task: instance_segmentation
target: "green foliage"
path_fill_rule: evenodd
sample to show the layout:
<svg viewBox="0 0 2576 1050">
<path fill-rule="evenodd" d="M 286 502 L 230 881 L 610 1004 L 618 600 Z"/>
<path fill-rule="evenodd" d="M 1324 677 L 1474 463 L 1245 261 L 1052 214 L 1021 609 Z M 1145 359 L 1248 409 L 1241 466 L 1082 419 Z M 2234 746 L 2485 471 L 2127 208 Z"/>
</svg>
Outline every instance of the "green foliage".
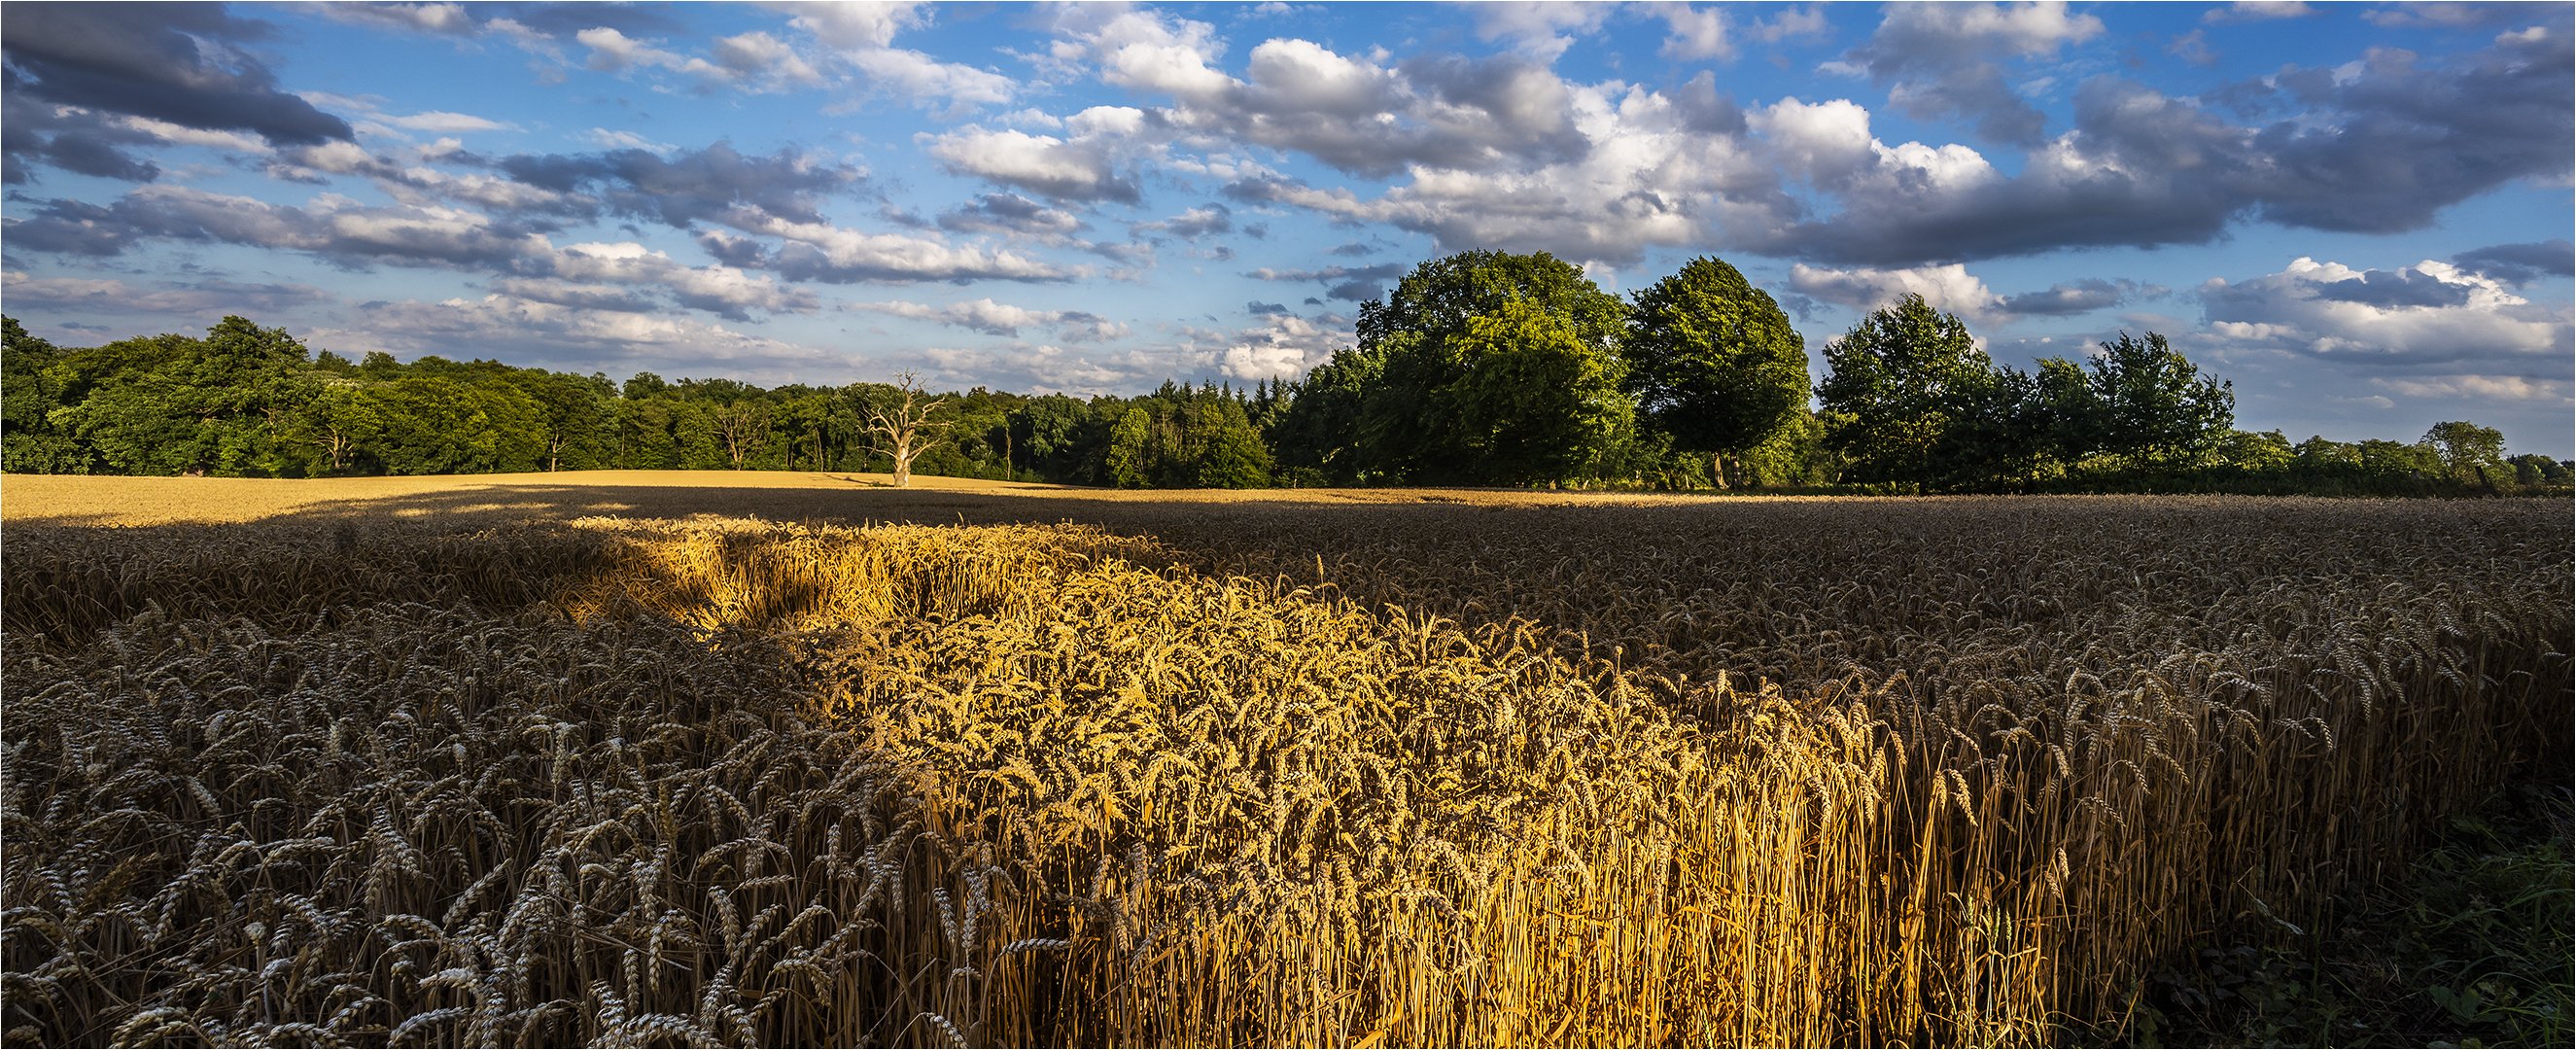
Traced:
<svg viewBox="0 0 2576 1050">
<path fill-rule="evenodd" d="M 1938 483 L 1961 481 L 1971 474 L 1965 465 L 1992 458 L 1982 442 L 2014 414 L 2000 405 L 2018 401 L 1957 316 L 1933 310 L 1919 295 L 1909 294 L 1895 304 L 1872 313 L 1824 351 L 1830 374 L 1817 390 L 1822 409 L 1835 421 L 1825 442 L 1849 462 L 1847 477 L 1862 482 L 1908 481 Z"/>
<path fill-rule="evenodd" d="M 2297 450 L 2279 429 L 2258 433 L 2232 429 L 2216 442 L 2215 453 L 2218 462 L 2234 469 L 2251 473 L 2278 473 L 2289 470 L 2297 461 Z"/>
<path fill-rule="evenodd" d="M 116 472 L 146 474 L 272 475 L 296 472 L 302 457 L 283 443 L 284 423 L 318 387 L 301 344 L 280 330 L 262 329 L 240 317 L 226 317 L 202 340 L 176 335 L 127 340 L 95 349 L 64 353 L 48 371 L 61 404 L 45 413 L 52 430 L 79 440 L 104 468 Z"/>
<path fill-rule="evenodd" d="M 2515 471 L 2515 483 L 2522 487 L 2554 486 L 2569 484 L 2571 477 L 2571 472 L 2568 464 L 2535 454 L 2524 454 L 2511 457 L 2506 462 Z"/>
<path fill-rule="evenodd" d="M 2500 431 L 2465 421 L 2449 421 L 2435 424 L 2425 435 L 2424 442 L 2433 447 L 2444 475 L 2457 481 L 2492 487 L 2505 469 L 2503 439 Z"/>
<path fill-rule="evenodd" d="M 2255 938 L 2207 946 L 2161 971 L 2143 992 L 2132 1035 L 2139 1045 L 2341 1045 L 2566 1046 L 2576 1037 L 2576 866 L 2571 864 L 2568 796 L 2565 785 L 2530 786 L 2512 791 L 2478 814 L 2454 820 L 2444 835 L 2381 886 L 2355 885 L 2338 904 L 2339 923 L 2287 939 Z"/>
<path fill-rule="evenodd" d="M 0 317 L 0 469 L 9 472 L 60 473 L 88 473 L 94 459 L 80 442 L 54 426 L 47 413 L 62 403 L 62 382 L 51 372 L 62 355 L 50 342 L 28 334 L 16 319 Z"/>
<path fill-rule="evenodd" d="M 1028 400 L 1008 417 L 1009 439 L 1023 468 L 1047 480 L 1075 484 L 1099 484 L 1101 467 L 1098 455 L 1108 444 L 1108 426 L 1087 403 L 1058 393 Z"/>
<path fill-rule="evenodd" d="M 1152 438 L 1153 423 L 1151 415 L 1143 406 L 1126 409 L 1111 430 L 1106 462 L 1106 479 L 1111 485 L 1121 488 L 1140 488 L 1149 484 L 1150 442 Z"/>
<path fill-rule="evenodd" d="M 540 467 L 544 453 L 539 406 L 533 397 L 506 382 L 476 382 L 472 376 L 411 375 L 366 389 L 375 412 L 383 422 L 382 443 L 370 451 L 387 472 L 399 475 L 532 471 Z"/>
<path fill-rule="evenodd" d="M 912 464 L 919 474 L 1145 487 L 1454 483 L 1525 485 L 1598 483 L 1680 489 L 1750 485 L 1883 493 L 1954 490 L 2227 492 L 2453 496 L 2567 491 L 2570 465 L 2535 455 L 2506 456 L 2499 431 L 2462 420 L 2439 424 L 2418 441 L 2336 441 L 2233 430 L 2231 392 L 2153 334 L 2106 343 L 2089 365 L 2044 359 L 2035 375 L 1993 365 L 1957 320 L 1911 297 L 1873 314 L 1828 348 L 1818 411 L 1799 402 L 1804 353 L 1774 303 L 1723 262 L 1701 258 L 1623 304 L 1551 256 L 1469 252 L 1422 264 L 1384 300 L 1364 307 L 1360 339 L 1298 382 L 1262 383 L 1254 390 L 1170 384 L 1140 398 L 1025 396 L 982 389 L 940 395 L 947 431 Z M 86 348 L 58 348 L 7 317 L 0 341 L 0 468 L 15 472 L 302 476 L 595 469 L 875 470 L 889 466 L 864 433 L 864 409 L 895 390 L 882 383 L 764 389 L 731 379 L 582 376 L 429 355 L 405 364 L 382 352 L 312 355 L 289 333 L 228 316 L 200 338 L 166 333 Z"/>
<path fill-rule="evenodd" d="M 2133 470 L 2182 469 L 2203 465 L 2217 453 L 2232 431 L 2234 397 L 2230 384 L 2200 376 L 2196 365 L 2170 346 L 2164 336 L 2150 331 L 2142 341 L 2124 332 L 2090 360 L 2089 371 L 2060 359 L 2043 360 L 2039 379 L 2040 395 L 2046 404 L 2058 457 L 2075 463 L 2095 455 L 2109 456 L 2121 468 Z"/>
<path fill-rule="evenodd" d="M 1676 447 L 1716 455 L 1749 455 L 1753 449 L 1775 442 L 1807 404 L 1810 380 L 1803 340 L 1773 299 L 1723 260 L 1695 258 L 1678 272 L 1635 294 L 1621 348 L 1628 367 L 1627 387 L 1650 428 L 1670 435 Z M 1766 468 L 1755 467 L 1749 480 L 1761 485 Z M 1783 474 L 1774 461 L 1770 476 Z M 1777 461 L 1776 447 L 1765 458 Z"/>
<path fill-rule="evenodd" d="M 1300 389 L 1272 432 L 1274 440 L 1311 442 L 1287 463 L 1345 481 L 1523 483 L 1594 478 L 1612 457 L 1611 445 L 1633 434 L 1633 406 L 1620 388 L 1626 369 L 1615 353 L 1624 328 L 1625 304 L 1594 285 L 1579 269 L 1542 252 L 1523 256 L 1478 249 L 1422 263 L 1384 299 L 1362 305 L 1356 347 L 1339 352 Z M 1572 391 L 1512 390 L 1513 377 L 1575 383 Z"/>
<path fill-rule="evenodd" d="M 1618 357 L 1600 352 L 1569 319 L 1529 299 L 1514 298 L 1492 311 L 1469 318 L 1465 331 L 1451 342 L 1464 368 L 1440 398 L 1454 420 L 1466 474 L 1480 481 L 1525 484 L 1604 476 L 1606 462 L 1633 433 L 1635 408 L 1620 386 L 1624 369 Z"/>
</svg>

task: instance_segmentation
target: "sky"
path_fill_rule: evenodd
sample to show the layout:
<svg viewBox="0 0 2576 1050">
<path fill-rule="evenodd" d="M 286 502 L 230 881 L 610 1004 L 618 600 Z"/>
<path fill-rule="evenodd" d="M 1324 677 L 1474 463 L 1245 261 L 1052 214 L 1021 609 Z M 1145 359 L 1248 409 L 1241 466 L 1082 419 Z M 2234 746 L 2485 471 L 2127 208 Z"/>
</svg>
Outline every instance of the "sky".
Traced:
<svg viewBox="0 0 2576 1050">
<path fill-rule="evenodd" d="M 2236 390 L 2240 428 L 2409 441 L 2444 419 L 2499 426 L 2514 452 L 2576 453 L 2576 248 L 2576 70 L 2568 4 L 1273 4 L 9 4 L 0 8 L 1 309 L 61 346 L 204 328 L 237 313 L 347 356 L 486 358 L 571 371 L 834 384 L 912 372 L 935 387 L 1138 393 L 1170 379 L 1250 383 L 1298 376 L 1350 343 L 1359 308 L 1420 262 L 1469 248 L 1551 252 L 1626 295 L 1705 255 L 1730 261 L 1790 312 L 1821 380 L 1827 343 L 1906 291 L 1959 315 L 2000 363 L 2080 357 L 2121 332 L 2158 332 Z"/>
</svg>

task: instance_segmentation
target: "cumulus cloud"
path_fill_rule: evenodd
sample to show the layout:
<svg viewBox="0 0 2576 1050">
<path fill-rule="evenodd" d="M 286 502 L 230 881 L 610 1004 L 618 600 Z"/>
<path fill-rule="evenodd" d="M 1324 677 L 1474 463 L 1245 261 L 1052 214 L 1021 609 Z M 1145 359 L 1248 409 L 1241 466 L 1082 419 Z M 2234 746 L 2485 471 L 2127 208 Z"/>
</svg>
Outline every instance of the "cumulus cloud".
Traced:
<svg viewBox="0 0 2576 1050">
<path fill-rule="evenodd" d="M 1985 136 L 2018 144 L 2037 143 L 2044 128 L 2044 117 L 2008 85 L 1995 57 L 2046 58 L 2066 45 L 2090 40 L 2105 31 L 2101 20 L 2089 14 L 2070 14 L 2063 2 L 2022 3 L 1891 4 L 1873 37 L 1843 58 L 1889 88 L 1889 100 L 1912 115 L 1928 119 L 1956 116 L 1972 120 Z"/>
<path fill-rule="evenodd" d="M 872 2 L 868 0 L 844 0 L 844 2 L 801 3 L 784 6 L 798 13 L 792 24 L 832 47 L 848 49 L 889 48 L 900 31 L 923 25 L 926 16 L 918 2 Z"/>
<path fill-rule="evenodd" d="M 725 265 L 693 267 L 675 261 L 665 253 L 631 242 L 577 244 L 537 254 L 520 265 L 521 270 L 539 272 L 576 284 L 653 287 L 667 292 L 679 305 L 736 320 L 748 320 L 754 310 L 770 313 L 801 313 L 814 311 L 819 302 L 810 291 L 782 286 L 772 277 Z"/>
<path fill-rule="evenodd" d="M 374 119 L 394 127 L 433 134 L 453 134 L 488 131 L 518 130 L 516 125 L 468 114 L 440 111 L 427 111 L 418 113 L 401 115 L 379 115 Z"/>
<path fill-rule="evenodd" d="M 768 83 L 782 86 L 809 87 L 824 83 L 824 77 L 789 44 L 764 32 L 754 31 L 719 39 L 712 48 L 716 64 L 725 70 L 733 82 L 748 84 Z"/>
<path fill-rule="evenodd" d="M 936 305 L 902 301 L 854 303 L 849 308 L 951 325 L 997 336 L 1018 337 L 1023 329 L 1045 328 L 1054 330 L 1060 340 L 1089 343 L 1128 335 L 1128 327 L 1094 313 L 1063 310 L 1035 310 L 997 302 L 988 297 L 974 300 Z"/>
<path fill-rule="evenodd" d="M 2406 396 L 2477 403 L 2512 402 L 2571 404 L 2568 382 L 2515 375 L 2444 375 L 2415 378 L 2378 377 L 2372 381 L 2374 385 Z"/>
<path fill-rule="evenodd" d="M 1667 24 L 1668 35 L 1658 52 L 1662 57 L 1683 60 L 1731 59 L 1735 52 L 1725 9 L 1715 6 L 1695 6 L 1681 1 L 1652 4 L 1650 9 Z"/>
<path fill-rule="evenodd" d="M 1345 188 L 1321 189 L 1278 177 L 1241 180 L 1224 189 L 1230 199 L 1305 208 L 1353 223 L 1383 222 L 1430 236 L 1444 252 L 1480 246 L 1515 251 L 1545 250 L 1567 257 L 1626 267 L 1653 247 L 1689 247 L 1724 240 L 1740 243 L 1774 237 L 1799 206 L 1781 190 L 1775 170 L 1742 138 L 1743 116 L 1697 80 L 1670 93 L 1618 83 L 1568 88 L 1568 118 L 1583 147 L 1551 162 L 1489 170 L 1413 167 L 1410 180 L 1373 199 L 1363 199 Z"/>
<path fill-rule="evenodd" d="M 1068 121 L 1071 137 L 1032 134 L 1015 129 L 987 129 L 976 124 L 923 140 L 929 154 L 950 171 L 1033 192 L 1057 201 L 1138 203 L 1141 199 L 1138 175 L 1121 167 L 1132 151 L 1134 134 L 1141 126 L 1141 112 L 1119 107 L 1094 107 Z"/>
<path fill-rule="evenodd" d="M 2514 9 L 2520 5 L 2501 3 L 2441 2 L 2419 2 L 2384 5 L 2364 13 L 2363 18 L 2375 25 L 2392 28 L 2470 28 L 2497 24 L 2521 17 L 2525 14 Z"/>
<path fill-rule="evenodd" d="M 1018 84 L 1009 77 L 962 64 L 941 62 L 924 53 L 908 49 L 888 48 L 856 51 L 845 58 L 876 86 L 942 112 L 953 113 L 978 106 L 1007 104 L 1016 97 Z"/>
<path fill-rule="evenodd" d="M 498 223 L 483 215 L 446 207 L 371 207 L 334 194 L 324 194 L 305 208 L 181 187 L 144 186 L 105 207 L 58 200 L 40 207 L 35 217 L 10 223 L 7 233 L 13 248 L 80 255 L 114 255 L 148 239 L 229 243 L 306 252 L 343 267 L 377 264 L 502 268 L 543 245 L 543 238 L 524 228 Z"/>
<path fill-rule="evenodd" d="M 306 6 L 332 20 L 350 24 L 433 35 L 454 36 L 470 35 L 478 29 L 475 21 L 461 4 L 448 2 L 418 3 L 314 3 Z"/>
<path fill-rule="evenodd" d="M 940 228 L 956 232 L 985 232 L 1040 239 L 1069 237 L 1088 227 L 1082 219 L 1070 212 L 1011 193 L 982 194 L 972 200 L 942 212 L 936 220 Z"/>
<path fill-rule="evenodd" d="M 2395 270 L 2363 270 L 2301 257 L 2280 272 L 2240 282 L 2212 279 L 2198 290 L 2212 334 L 2233 345 L 2275 349 L 2316 358 L 2367 365 L 2473 367 L 2483 374 L 2540 369 L 2561 378 L 2570 370 L 2571 314 L 2518 297 L 2499 280 L 2432 259 Z"/>
<path fill-rule="evenodd" d="M 1519 53 L 1473 59 L 1452 55 L 1427 55 L 1393 68 L 1382 55 L 1345 55 L 1305 39 L 1275 38 L 1252 48 L 1241 79 L 1214 67 L 1224 49 L 1209 25 L 1159 13 L 1081 4 L 1059 14 L 1060 40 L 1050 57 L 1070 70 L 1094 69 L 1109 84 L 1168 96 L 1175 104 L 1152 113 L 1157 124 L 1182 132 L 1306 153 L 1342 170 L 1371 177 L 1386 177 L 1414 164 L 1479 170 L 1514 161 L 1560 159 L 1583 151 L 1587 143 L 1572 127 L 1569 86 L 1540 61 Z"/>
<path fill-rule="evenodd" d="M 2305 0 L 2236 0 L 2225 7 L 2212 9 L 2203 14 L 2202 21 L 2208 24 L 2225 24 L 2306 17 L 2316 12 Z"/>
<path fill-rule="evenodd" d="M 1867 268 L 1839 269 L 1815 267 L 1801 263 L 1793 265 L 1789 285 L 1799 293 L 1860 311 L 1870 311 L 1889 305 L 1908 293 L 1921 295 L 1930 306 L 1972 320 L 1992 319 L 2003 312 L 2005 300 L 1960 264 L 1888 270 Z"/>
<path fill-rule="evenodd" d="M 1233 232 L 1235 228 L 1231 209 L 1220 203 L 1212 203 L 1189 209 L 1177 216 L 1159 221 L 1139 224 L 1134 228 L 1139 232 L 1159 232 L 1190 239 Z"/>
<path fill-rule="evenodd" d="M 785 242 L 762 263 L 783 278 L 841 284 L 866 282 L 893 283 L 992 280 L 1032 282 L 1068 281 L 1089 275 L 1085 269 L 1063 267 L 1011 251 L 949 244 L 929 237 L 889 233 L 871 233 L 822 222 L 798 222 L 772 216 L 754 216 L 737 223 L 745 232 L 777 238 Z"/>
<path fill-rule="evenodd" d="M 2565 113 L 2576 106 L 2576 56 L 2564 31 L 2502 37 L 2494 46 L 2437 67 L 2400 52 L 2378 51 L 2344 71 L 2292 70 L 2241 88 L 2238 104 L 2308 103 L 2302 115 L 2265 125 L 2238 124 L 2200 100 L 2176 98 L 2112 76 L 2089 80 L 2075 95 L 2076 128 L 2029 152 L 2019 173 L 2004 177 L 1968 146 L 1887 145 L 1865 135 L 1867 112 L 1846 102 L 1809 105 L 1790 98 L 1751 115 L 1783 172 L 1810 183 L 1833 203 L 1797 221 L 1738 240 L 1748 248 L 1834 262 L 1894 266 L 2034 253 L 2079 246 L 2207 243 L 2243 219 L 2342 232 L 2394 233 L 2428 226 L 2441 208 L 2522 177 L 2565 177 L 2576 142 Z"/>
<path fill-rule="evenodd" d="M 1328 315 L 1321 323 L 1282 311 L 1261 311 L 1262 324 L 1236 332 L 1217 356 L 1217 367 L 1225 377 L 1241 382 L 1294 379 L 1329 359 L 1335 348 L 1349 344 L 1353 333 L 1334 316 Z"/>
<path fill-rule="evenodd" d="M 1474 5 L 1479 37 L 1487 41 L 1504 40 L 1542 60 L 1552 62 L 1572 45 L 1575 36 L 1597 32 L 1614 10 L 1613 5 L 1562 0 L 1517 0 Z"/>
<path fill-rule="evenodd" d="M 378 265 L 445 268 L 492 275 L 505 289 L 533 300 L 597 308 L 660 309 L 667 303 L 746 321 L 753 312 L 802 313 L 817 307 L 813 294 L 731 265 L 692 267 L 635 242 L 583 243 L 559 248 L 541 234 L 473 212 L 437 206 L 370 206 L 327 193 L 300 207 L 179 187 L 142 187 L 106 208 L 55 201 L 30 219 L 11 222 L 7 234 L 16 249 L 109 256 L 151 239 L 226 243 L 307 253 L 333 265 L 354 270 Z"/>
</svg>

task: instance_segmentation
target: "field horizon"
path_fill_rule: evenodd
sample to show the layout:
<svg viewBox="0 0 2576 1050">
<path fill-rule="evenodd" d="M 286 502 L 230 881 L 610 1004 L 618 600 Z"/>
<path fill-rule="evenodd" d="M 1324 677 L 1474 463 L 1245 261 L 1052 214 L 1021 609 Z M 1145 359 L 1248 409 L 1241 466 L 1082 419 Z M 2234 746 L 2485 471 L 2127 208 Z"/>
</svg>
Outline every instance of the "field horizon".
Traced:
<svg viewBox="0 0 2576 1050">
<path fill-rule="evenodd" d="M 525 521 L 607 516 L 654 519 L 755 516 L 770 521 L 954 521 L 961 510 L 968 522 L 1051 522 L 1131 518 L 1156 506 L 1591 508 L 1678 508 L 1758 505 L 1925 505 L 1983 503 L 2070 506 L 2138 501 L 2170 506 L 2340 505 L 2439 502 L 2411 497 L 2264 496 L 2223 494 L 2074 494 L 1885 496 L 1446 487 L 1223 489 L 1124 489 L 917 475 L 908 488 L 895 488 L 885 473 L 748 470 L 598 470 L 588 471 L 291 479 L 89 475 L 0 474 L 0 521 L 24 524 L 122 526 L 247 523 L 271 519 L 391 516 L 402 520 Z M 2487 499 L 2565 501 L 2555 495 Z"/>
</svg>

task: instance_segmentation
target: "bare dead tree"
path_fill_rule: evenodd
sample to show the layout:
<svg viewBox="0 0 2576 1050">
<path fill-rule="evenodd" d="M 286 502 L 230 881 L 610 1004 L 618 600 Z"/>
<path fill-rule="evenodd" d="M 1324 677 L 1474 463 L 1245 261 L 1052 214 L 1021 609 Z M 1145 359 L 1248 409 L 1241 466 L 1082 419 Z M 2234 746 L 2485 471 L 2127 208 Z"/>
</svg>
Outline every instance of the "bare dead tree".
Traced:
<svg viewBox="0 0 2576 1050">
<path fill-rule="evenodd" d="M 937 444 L 938 440 L 925 432 L 947 429 L 952 423 L 928 419 L 932 412 L 944 406 L 946 396 L 929 397 L 915 373 L 905 372 L 895 376 L 896 401 L 871 405 L 866 430 L 873 440 L 875 450 L 888 456 L 892 462 L 892 484 L 896 487 L 909 487 L 913 460 Z"/>
</svg>

